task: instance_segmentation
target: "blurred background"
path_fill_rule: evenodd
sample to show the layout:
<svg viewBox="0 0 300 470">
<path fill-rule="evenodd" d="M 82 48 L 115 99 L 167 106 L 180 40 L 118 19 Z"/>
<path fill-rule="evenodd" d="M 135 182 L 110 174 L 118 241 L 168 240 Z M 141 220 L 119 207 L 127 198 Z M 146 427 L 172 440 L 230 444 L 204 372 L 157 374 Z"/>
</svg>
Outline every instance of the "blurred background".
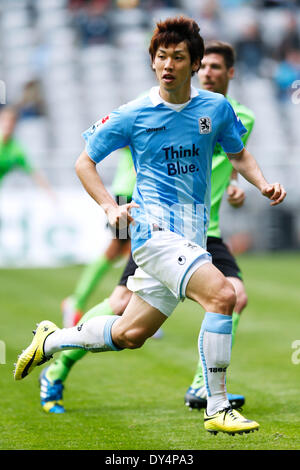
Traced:
<svg viewBox="0 0 300 470">
<path fill-rule="evenodd" d="M 223 201 L 221 218 L 224 237 L 236 254 L 248 251 L 266 251 L 299 250 L 300 244 L 300 162 L 300 1 L 221 0 L 0 0 L 0 102 L 16 106 L 19 112 L 15 135 L 33 167 L 41 171 L 51 187 L 52 195 L 35 186 L 24 172 L 12 171 L 0 182 L 0 265 L 5 266 L 44 266 L 71 263 L 86 263 L 105 250 L 110 237 L 103 212 L 83 190 L 74 170 L 74 162 L 85 146 L 80 133 L 115 108 L 156 84 L 148 54 L 149 41 L 156 21 L 173 15 L 184 14 L 191 16 L 198 22 L 205 40 L 218 39 L 232 43 L 237 51 L 236 77 L 230 84 L 229 94 L 253 110 L 256 116 L 256 122 L 248 147 L 257 159 L 269 181 L 280 181 L 289 192 L 283 207 L 270 208 L 267 200 L 240 177 L 240 184 L 246 189 L 247 198 L 244 208 L 236 211 Z M 102 163 L 104 183 L 110 187 L 118 160 L 117 152 Z"/>
</svg>

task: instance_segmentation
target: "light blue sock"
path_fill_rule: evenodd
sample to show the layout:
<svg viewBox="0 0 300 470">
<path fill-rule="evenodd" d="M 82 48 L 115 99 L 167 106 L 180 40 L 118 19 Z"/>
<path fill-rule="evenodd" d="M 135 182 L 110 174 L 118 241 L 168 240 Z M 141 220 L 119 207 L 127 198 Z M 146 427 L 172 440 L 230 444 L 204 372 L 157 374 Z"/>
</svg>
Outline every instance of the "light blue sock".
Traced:
<svg viewBox="0 0 300 470">
<path fill-rule="evenodd" d="M 226 391 L 226 370 L 230 362 L 232 334 L 232 318 L 231 316 L 210 312 L 206 312 L 200 331 L 198 345 L 204 376 L 205 385 L 207 393 L 207 413 L 210 415 L 230 405 L 229 404 Z"/>
</svg>

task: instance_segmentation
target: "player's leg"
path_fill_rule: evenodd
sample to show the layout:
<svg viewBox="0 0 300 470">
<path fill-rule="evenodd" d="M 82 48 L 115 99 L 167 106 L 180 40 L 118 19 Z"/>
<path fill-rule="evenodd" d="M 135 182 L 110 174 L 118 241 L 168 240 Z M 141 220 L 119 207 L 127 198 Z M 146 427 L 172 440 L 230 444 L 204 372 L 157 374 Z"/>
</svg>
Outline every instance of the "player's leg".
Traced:
<svg viewBox="0 0 300 470">
<path fill-rule="evenodd" d="M 178 299 L 188 297 L 200 304 L 206 311 L 199 337 L 199 350 L 205 374 L 205 382 L 207 393 L 207 411 L 211 415 L 215 427 L 220 430 L 218 422 L 219 416 L 223 416 L 226 424 L 224 432 L 231 432 L 231 428 L 240 428 L 241 432 L 257 427 L 257 423 L 247 421 L 247 425 L 241 423 L 246 420 L 225 410 L 232 410 L 228 401 L 226 391 L 226 370 L 230 362 L 231 350 L 232 322 L 231 316 L 236 300 L 236 296 L 233 286 L 219 270 L 211 264 L 211 257 L 208 252 L 198 245 L 173 232 L 162 230 L 153 230 L 153 235 L 145 244 L 134 251 L 134 258 L 139 267 L 132 278 L 128 279 L 128 288 L 133 291 L 138 291 L 144 276 L 145 286 L 148 281 L 144 273 L 151 273 L 151 280 L 158 279 Z M 157 307 L 158 296 L 155 300 L 153 293 L 150 301 Z M 236 419 L 238 426 L 231 426 Z"/>
<path fill-rule="evenodd" d="M 59 350 L 64 350 L 78 348 L 84 349 L 92 352 L 119 351 L 125 348 L 130 349 L 135 349 L 141 347 L 147 339 L 155 333 L 165 321 L 168 315 L 170 315 L 179 301 L 165 287 L 160 285 L 159 281 L 153 280 L 154 284 L 158 284 L 157 294 L 159 302 L 163 307 L 161 311 L 146 300 L 151 299 L 152 292 L 150 289 L 151 294 L 145 294 L 143 299 L 140 294 L 132 293 L 130 300 L 122 316 L 113 315 L 111 316 L 93 317 L 76 327 L 65 329 L 58 329 L 48 336 L 44 345 L 44 353 L 47 358 Z M 166 292 L 166 296 L 162 295 Z"/>
<path fill-rule="evenodd" d="M 166 231 L 156 231 L 146 244 L 134 252 L 135 261 L 142 268 L 141 277 L 144 272 L 150 272 L 153 277 L 160 280 L 163 284 L 168 286 L 171 292 L 179 298 L 188 297 L 200 304 L 207 312 L 203 325 L 210 323 L 215 330 L 214 338 L 217 344 L 211 344 L 211 337 L 207 335 L 200 335 L 200 347 L 204 341 L 209 343 L 207 350 L 210 355 L 210 368 L 217 369 L 217 373 L 213 374 L 208 371 L 211 392 L 208 407 L 210 413 L 229 406 L 226 394 L 224 396 L 225 384 L 225 374 L 223 370 L 229 363 L 231 348 L 231 330 L 232 324 L 231 315 L 236 299 L 233 287 L 226 279 L 220 271 L 211 264 L 211 257 L 206 251 L 198 245 L 189 241 L 174 233 Z M 139 270 L 137 270 L 133 279 L 128 281 L 128 287 L 134 291 L 135 285 L 139 286 L 140 279 L 138 278 Z M 219 353 L 214 357 L 214 350 Z M 221 332 L 224 326 L 226 333 Z M 222 373 L 219 373 L 218 369 L 222 368 Z"/>
<path fill-rule="evenodd" d="M 244 284 L 239 277 L 228 276 L 227 278 L 229 282 L 233 285 L 235 290 L 237 299 L 232 317 L 232 345 L 234 345 L 235 339 L 236 334 L 241 315 L 241 314 L 247 305 L 248 299 Z"/>
<path fill-rule="evenodd" d="M 221 432 L 234 434 L 257 430 L 260 426 L 255 421 L 247 420 L 239 413 L 231 407 L 227 397 L 226 386 L 226 370 L 230 363 L 232 331 L 232 320 L 231 316 L 236 300 L 234 289 L 232 285 L 219 270 L 211 264 L 206 263 L 195 271 L 186 286 L 186 296 L 194 300 L 204 307 L 206 313 L 202 324 L 198 343 L 200 356 L 204 372 L 205 384 L 207 395 L 207 408 L 204 415 L 204 425 L 207 430 L 214 433 Z"/>
<path fill-rule="evenodd" d="M 186 292 L 186 296 L 198 302 L 204 309 L 206 313 L 203 321 L 199 338 L 199 353 L 204 371 L 205 382 L 206 390 L 209 390 L 209 395 L 207 399 L 207 406 L 209 414 L 212 414 L 219 410 L 229 406 L 226 391 L 226 384 L 225 380 L 226 370 L 230 363 L 231 349 L 232 313 L 236 299 L 234 290 L 232 286 L 217 268 L 210 263 L 206 263 L 193 274 L 187 285 Z"/>
<path fill-rule="evenodd" d="M 123 316 L 112 315 L 98 316 L 90 319 L 76 327 L 60 329 L 50 321 L 44 321 L 39 324 L 33 340 L 26 350 L 22 353 L 18 359 L 15 370 L 15 380 L 19 380 L 24 378 L 38 365 L 40 365 L 51 358 L 54 353 L 64 350 L 73 349 L 84 349 L 92 352 L 119 351 L 125 348 L 134 349 L 142 346 L 146 339 L 154 334 L 155 332 L 165 320 L 166 316 L 157 309 L 147 302 L 133 294 Z M 117 329 L 115 324 L 119 323 Z"/>
<path fill-rule="evenodd" d="M 61 413 L 65 411 L 63 404 L 63 393 L 64 383 L 69 375 L 76 362 L 85 356 L 87 351 L 83 349 L 75 349 L 61 352 L 61 353 L 50 366 L 43 370 L 40 376 L 40 391 L 41 405 L 46 412 L 57 413 Z M 128 304 L 132 294 L 126 287 L 128 277 L 133 275 L 137 267 L 131 254 L 120 279 L 119 284 L 113 291 L 111 296 L 86 313 L 79 322 L 83 323 L 94 316 L 113 315 L 121 315 L 124 311 Z"/>
<path fill-rule="evenodd" d="M 247 303 L 247 297 L 241 275 L 240 269 L 231 253 L 221 239 L 213 237 L 208 237 L 207 248 L 211 254 L 213 263 L 226 277 L 229 282 L 233 285 L 236 295 L 236 302 L 232 316 L 232 345 L 233 345 L 238 324 L 241 312 L 245 307 Z M 193 380 L 185 395 L 184 400 L 185 404 L 190 407 L 190 409 L 196 408 L 197 409 L 206 408 L 206 390 L 204 382 L 204 378 L 201 360 L 199 359 Z M 237 408 L 241 407 L 245 402 L 245 398 L 243 395 L 231 394 L 227 394 L 232 407 Z"/>
<path fill-rule="evenodd" d="M 71 369 L 75 364 L 79 360 L 86 355 L 87 351 L 83 349 L 76 349 L 63 351 L 50 366 L 43 370 L 40 377 L 41 399 L 41 405 L 46 412 L 61 413 L 65 411 L 63 405 L 63 385 L 67 378 Z M 119 284 L 114 290 L 109 298 L 105 300 L 85 314 L 81 319 L 79 323 L 83 323 L 94 316 L 109 315 L 122 315 L 130 300 L 132 293 L 126 286 L 128 277 L 133 275 L 137 267 L 133 259 L 131 253 L 129 259 L 120 279 Z M 158 329 L 152 337 L 161 337 L 161 329 Z"/>
<path fill-rule="evenodd" d="M 87 354 L 87 351 L 83 349 L 74 349 L 70 350 L 62 351 L 58 357 L 51 363 L 51 365 L 43 370 L 40 376 L 40 400 L 44 411 L 54 413 L 63 413 L 65 410 L 63 404 L 63 394 L 64 384 L 75 364 Z M 122 314 L 128 303 L 132 294 L 125 286 L 118 285 L 114 290 L 110 297 L 94 307 L 85 314 L 81 319 L 79 323 L 83 323 L 89 319 L 97 316 L 110 315 L 118 315 Z"/>
<path fill-rule="evenodd" d="M 153 278 L 159 279 L 166 286 L 179 298 L 188 297 L 200 304 L 208 312 L 206 315 L 207 319 L 204 325 L 208 322 L 209 317 L 218 325 L 218 318 L 222 317 L 219 322 L 221 326 L 226 322 L 226 334 L 218 333 L 217 328 L 215 336 L 221 356 L 221 363 L 224 358 L 224 365 L 229 362 L 231 347 L 231 327 L 232 323 L 231 316 L 236 299 L 234 289 L 219 270 L 212 265 L 210 255 L 201 247 L 172 232 L 164 231 L 156 231 L 144 246 L 135 250 L 134 255 L 137 264 L 142 268 L 140 278 L 138 278 L 139 270 L 136 271 L 133 280 L 128 279 L 128 287 L 134 291 L 135 285 L 139 286 L 143 273 L 150 272 Z M 224 389 L 225 372 L 222 380 L 220 374 L 216 374 L 214 383 L 218 381 L 221 390 L 215 385 L 209 405 L 209 411 L 225 407 L 228 403 L 226 395 L 224 396 Z M 219 357 L 212 359 L 211 367 L 217 367 L 214 365 Z M 213 351 L 213 346 L 209 345 L 209 350 Z M 224 342 L 224 349 L 220 348 Z M 227 333 L 230 326 L 230 334 Z"/>
<path fill-rule="evenodd" d="M 132 349 L 140 348 L 148 338 L 152 337 L 165 321 L 168 317 L 139 296 L 133 293 L 128 305 L 119 321 L 114 323 L 112 326 L 111 333 L 112 341 L 121 349 L 127 348 Z"/>
<path fill-rule="evenodd" d="M 235 336 L 240 316 L 240 315 L 246 306 L 248 301 L 247 296 L 243 282 L 241 271 L 236 260 L 230 251 L 228 247 L 221 238 L 212 237 L 208 237 L 207 244 L 207 249 L 211 254 L 213 263 L 224 275 L 231 283 L 234 287 L 236 294 L 236 302 L 233 313 L 233 332 L 232 330 L 233 339 L 232 344 L 235 340 Z"/>
<path fill-rule="evenodd" d="M 16 380 L 24 379 L 36 366 L 50 359 L 54 353 L 72 349 L 82 349 L 94 352 L 117 351 L 126 347 L 130 349 L 140 347 L 148 337 L 153 335 L 174 309 L 179 301 L 168 288 L 144 272 L 143 276 L 139 275 L 137 281 L 139 286 L 138 299 L 136 294 L 132 296 L 123 316 L 111 315 L 97 316 L 89 319 L 77 327 L 59 329 L 53 322 L 45 321 L 38 325 L 33 341 L 19 357 L 16 366 L 14 375 Z M 118 333 L 112 337 L 112 328 L 114 323 L 119 323 Z M 136 273 L 131 277 L 136 278 Z"/>
<path fill-rule="evenodd" d="M 107 315 L 121 315 L 127 306 L 132 294 L 125 286 L 116 286 L 110 297 L 91 309 L 80 319 L 79 324 L 81 324 L 94 317 Z M 87 351 L 83 349 L 76 350 L 63 351 L 51 365 L 48 369 L 46 376 L 51 382 L 58 380 L 65 381 L 73 365 L 87 353 Z"/>
</svg>

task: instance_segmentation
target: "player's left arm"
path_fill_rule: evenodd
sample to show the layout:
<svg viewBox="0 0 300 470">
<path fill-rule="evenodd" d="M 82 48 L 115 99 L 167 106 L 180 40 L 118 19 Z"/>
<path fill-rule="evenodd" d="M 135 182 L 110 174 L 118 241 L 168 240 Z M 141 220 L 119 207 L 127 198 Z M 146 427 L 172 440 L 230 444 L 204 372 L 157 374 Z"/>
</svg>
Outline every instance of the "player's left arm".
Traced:
<svg viewBox="0 0 300 470">
<path fill-rule="evenodd" d="M 280 204 L 284 199 L 286 195 L 286 191 L 281 184 L 277 182 L 271 184 L 267 182 L 262 172 L 255 159 L 250 152 L 243 148 L 241 152 L 234 154 L 227 154 L 230 159 L 233 166 L 235 170 L 241 174 L 246 180 L 258 188 L 262 195 L 269 198 L 271 201 L 270 205 L 274 206 Z"/>
<path fill-rule="evenodd" d="M 227 200 L 230 205 L 235 208 L 239 208 L 244 204 L 246 196 L 245 192 L 243 188 L 239 186 L 238 179 L 238 173 L 233 167 L 232 171 L 227 189 Z M 254 125 L 255 121 L 255 117 L 252 111 L 244 107 L 238 107 L 236 111 L 237 116 L 239 117 L 244 126 L 247 131 L 240 137 L 245 147 L 252 132 Z"/>
</svg>

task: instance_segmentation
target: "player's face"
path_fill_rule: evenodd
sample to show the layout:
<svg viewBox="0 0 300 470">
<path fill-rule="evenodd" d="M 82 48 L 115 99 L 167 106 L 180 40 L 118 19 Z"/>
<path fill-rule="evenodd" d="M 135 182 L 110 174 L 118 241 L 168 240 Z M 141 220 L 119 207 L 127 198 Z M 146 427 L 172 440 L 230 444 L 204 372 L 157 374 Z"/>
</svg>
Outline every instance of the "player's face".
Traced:
<svg viewBox="0 0 300 470">
<path fill-rule="evenodd" d="M 160 85 L 160 93 L 163 99 L 176 103 L 182 103 L 188 100 L 190 96 L 190 88 L 192 71 L 197 71 L 199 65 L 198 63 L 192 64 L 188 47 L 185 41 L 166 47 L 162 45 L 158 47 L 153 63 L 153 67 Z"/>
<path fill-rule="evenodd" d="M 220 93 L 226 95 L 228 87 L 229 81 L 234 75 L 234 67 L 227 69 L 224 58 L 221 54 L 211 53 L 212 54 L 205 55 L 202 60 L 198 75 L 202 88 L 210 91 Z"/>
</svg>

